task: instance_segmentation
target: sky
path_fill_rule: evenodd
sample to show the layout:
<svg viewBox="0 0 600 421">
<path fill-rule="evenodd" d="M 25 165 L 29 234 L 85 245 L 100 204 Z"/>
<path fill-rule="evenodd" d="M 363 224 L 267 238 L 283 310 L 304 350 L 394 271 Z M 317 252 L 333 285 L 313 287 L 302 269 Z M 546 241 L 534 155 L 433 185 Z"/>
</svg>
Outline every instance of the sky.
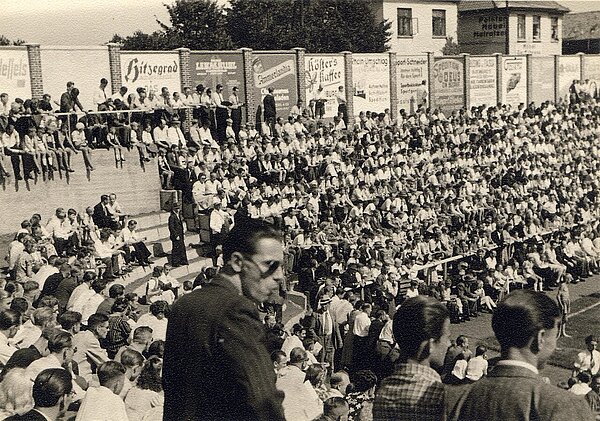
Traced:
<svg viewBox="0 0 600 421">
<path fill-rule="evenodd" d="M 10 39 L 19 39 L 44 45 L 100 45 L 109 41 L 115 33 L 124 36 L 130 35 L 137 30 L 149 33 L 159 29 L 156 19 L 169 23 L 168 14 L 163 4 L 173 2 L 171 0 L 5 0 L 0 0 L 0 6 L 2 10 L 2 27 L 0 33 Z M 600 9 L 600 0 L 563 0 L 558 2 L 576 12 L 585 12 Z M 223 5 L 228 0 L 216 0 Z"/>
</svg>

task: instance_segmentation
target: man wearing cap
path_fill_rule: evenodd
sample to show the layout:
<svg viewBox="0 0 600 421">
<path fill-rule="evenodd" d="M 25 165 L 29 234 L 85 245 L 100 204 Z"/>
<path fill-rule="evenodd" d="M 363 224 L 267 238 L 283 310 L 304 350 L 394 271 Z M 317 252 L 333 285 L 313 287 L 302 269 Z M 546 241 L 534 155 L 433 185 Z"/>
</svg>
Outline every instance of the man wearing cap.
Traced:
<svg viewBox="0 0 600 421">
<path fill-rule="evenodd" d="M 186 145 L 186 140 L 184 135 L 180 127 L 180 121 L 176 116 L 171 122 L 171 124 L 167 131 L 168 141 L 170 145 L 176 145 L 180 148 Z"/>
<path fill-rule="evenodd" d="M 594 335 L 590 335 L 585 338 L 586 350 L 579 352 L 574 363 L 573 377 L 575 377 L 578 373 L 586 371 L 593 375 L 597 374 L 600 368 L 600 353 L 597 349 L 597 339 Z"/>
<path fill-rule="evenodd" d="M 341 347 L 343 343 L 338 322 L 334 319 L 333 314 L 330 310 L 332 298 L 328 296 L 324 296 L 319 302 L 319 310 L 315 313 L 316 323 L 315 330 L 317 334 L 321 339 L 322 348 L 320 358 L 320 362 L 329 364 L 328 370 L 331 372 L 333 369 L 335 349 Z"/>
</svg>

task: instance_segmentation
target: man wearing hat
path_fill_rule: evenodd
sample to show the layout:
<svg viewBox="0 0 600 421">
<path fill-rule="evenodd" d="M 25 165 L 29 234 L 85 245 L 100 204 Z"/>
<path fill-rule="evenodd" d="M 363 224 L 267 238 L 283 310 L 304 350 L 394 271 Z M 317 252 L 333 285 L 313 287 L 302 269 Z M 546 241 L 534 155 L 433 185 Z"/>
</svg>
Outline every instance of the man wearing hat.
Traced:
<svg viewBox="0 0 600 421">
<path fill-rule="evenodd" d="M 315 314 L 316 322 L 315 331 L 321 340 L 322 348 L 320 356 L 320 362 L 329 364 L 328 370 L 331 372 L 333 370 L 334 356 L 335 349 L 341 347 L 343 343 L 338 322 L 335 320 L 334 315 L 330 310 L 332 298 L 325 294 L 319 301 L 319 308 Z"/>
</svg>

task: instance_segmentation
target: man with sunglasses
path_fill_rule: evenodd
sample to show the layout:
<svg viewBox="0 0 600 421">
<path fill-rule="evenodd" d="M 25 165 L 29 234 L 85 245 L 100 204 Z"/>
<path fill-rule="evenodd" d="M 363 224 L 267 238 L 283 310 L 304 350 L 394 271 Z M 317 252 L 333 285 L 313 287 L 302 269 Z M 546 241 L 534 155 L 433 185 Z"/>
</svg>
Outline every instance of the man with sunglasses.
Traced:
<svg viewBox="0 0 600 421">
<path fill-rule="evenodd" d="M 282 266 L 283 248 L 281 234 L 265 222 L 248 220 L 235 226 L 224 241 L 223 248 L 224 266 L 213 280 L 202 288 L 185 295 L 174 304 L 168 324 L 163 369 L 163 380 L 165 395 L 164 420 L 190 420 L 194 419 L 227 420 L 283 420 L 282 394 L 275 389 L 275 375 L 269 355 L 264 344 L 264 330 L 256 307 L 278 293 L 279 283 L 285 279 Z"/>
</svg>

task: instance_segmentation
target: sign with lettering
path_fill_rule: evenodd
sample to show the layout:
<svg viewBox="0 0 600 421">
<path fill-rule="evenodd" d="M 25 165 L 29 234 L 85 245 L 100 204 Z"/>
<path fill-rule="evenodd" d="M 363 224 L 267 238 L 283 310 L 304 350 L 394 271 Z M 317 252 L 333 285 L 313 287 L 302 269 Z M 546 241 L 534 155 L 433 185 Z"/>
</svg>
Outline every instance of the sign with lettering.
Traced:
<svg viewBox="0 0 600 421">
<path fill-rule="evenodd" d="M 389 109 L 391 101 L 390 74 L 390 62 L 388 54 L 382 54 L 373 53 L 369 54 L 353 54 L 352 58 L 353 90 L 353 105 L 355 117 L 362 111 L 371 111 L 379 113 L 383 113 L 385 109 Z"/>
<path fill-rule="evenodd" d="M 464 106 L 464 64 L 463 60 L 454 58 L 443 58 L 439 57 L 435 59 L 432 71 L 432 92 L 431 99 L 433 108 L 439 108 L 445 113 L 449 114 L 454 111 L 458 110 Z"/>
<path fill-rule="evenodd" d="M 124 52 L 120 54 L 121 63 L 122 85 L 127 87 L 129 91 L 133 91 L 139 87 L 144 87 L 148 92 L 152 90 L 159 96 L 163 87 L 168 88 L 170 93 L 181 91 L 181 79 L 178 53 L 168 53 L 152 52 L 148 53 L 138 52 Z"/>
<path fill-rule="evenodd" d="M 24 100 L 32 97 L 28 55 L 26 49 L 0 49 L 0 84 L 2 92 L 6 92 L 9 96 L 9 100 L 11 101 L 18 97 Z"/>
<path fill-rule="evenodd" d="M 516 107 L 522 103 L 527 104 L 527 68 L 526 57 L 511 56 L 502 58 L 502 95 L 501 102 Z"/>
<path fill-rule="evenodd" d="M 397 56 L 396 65 L 398 110 L 404 109 L 408 113 L 413 113 L 419 105 L 423 103 L 423 97 L 427 97 L 428 89 L 428 59 L 426 55 L 418 56 Z"/>
<path fill-rule="evenodd" d="M 474 57 L 470 57 L 469 76 L 468 82 L 469 84 L 469 101 L 471 106 L 477 106 L 484 105 L 492 106 L 497 103 L 497 80 L 496 57 Z"/>
<path fill-rule="evenodd" d="M 574 80 L 580 81 L 581 75 L 580 56 L 560 56 L 558 59 L 558 98 L 562 98 L 564 100 L 568 100 L 569 96 L 569 89 Z"/>
<path fill-rule="evenodd" d="M 554 101 L 554 85 L 555 81 L 554 62 L 554 57 L 536 56 L 531 56 L 531 79 L 532 77 L 531 91 L 529 101 L 538 105 L 547 100 Z"/>
<path fill-rule="evenodd" d="M 262 110 L 262 101 L 264 97 L 268 92 L 269 87 L 273 87 L 276 106 L 277 115 L 286 118 L 289 114 L 291 107 L 296 104 L 298 98 L 296 76 L 296 67 L 295 54 L 291 53 L 269 53 L 255 52 L 253 55 L 253 60 L 252 64 L 254 75 L 253 85 Z"/>
<path fill-rule="evenodd" d="M 197 85 L 202 84 L 205 88 L 209 88 L 214 92 L 217 84 L 223 85 L 224 89 L 223 97 L 226 101 L 232 92 L 232 88 L 237 87 L 239 100 L 241 102 L 245 102 L 245 93 L 243 63 L 243 58 L 241 52 L 226 52 L 222 53 L 208 52 L 190 52 L 190 74 L 192 81 L 190 88 L 194 91 Z"/>
<path fill-rule="evenodd" d="M 338 107 L 337 94 L 340 87 L 345 87 L 345 63 L 343 55 L 311 55 L 307 54 L 305 57 L 305 74 L 306 96 L 307 106 L 311 101 L 324 100 L 324 118 L 332 118 L 337 115 Z"/>
</svg>

